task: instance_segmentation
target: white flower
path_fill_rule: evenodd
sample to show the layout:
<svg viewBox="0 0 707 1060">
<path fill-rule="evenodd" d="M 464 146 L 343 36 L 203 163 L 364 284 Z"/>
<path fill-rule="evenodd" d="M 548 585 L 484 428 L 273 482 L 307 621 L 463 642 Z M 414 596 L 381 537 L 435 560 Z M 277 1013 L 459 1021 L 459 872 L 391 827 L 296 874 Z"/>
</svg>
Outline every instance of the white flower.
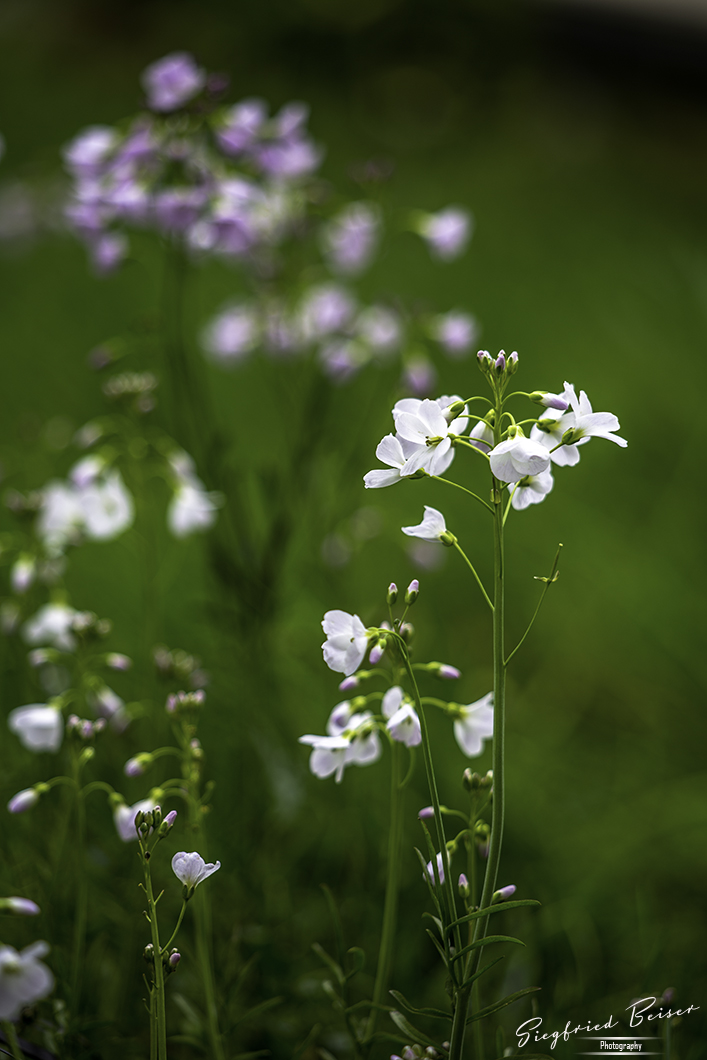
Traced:
<svg viewBox="0 0 707 1060">
<path fill-rule="evenodd" d="M 376 456 L 382 462 L 389 465 L 393 470 L 388 471 L 384 469 L 375 469 L 367 473 L 364 477 L 365 488 L 380 488 L 401 482 L 402 470 L 408 458 L 400 440 L 391 433 L 383 438 L 376 448 Z"/>
<path fill-rule="evenodd" d="M 54 707 L 41 704 L 32 704 L 13 709 L 8 716 L 8 727 L 20 740 L 24 747 L 35 752 L 47 751 L 57 752 L 63 739 L 63 718 L 61 712 Z"/>
<path fill-rule="evenodd" d="M 221 867 L 220 861 L 206 864 L 204 860 L 197 852 L 188 853 L 183 851 L 175 854 L 172 860 L 172 869 L 179 880 L 191 891 Z"/>
<path fill-rule="evenodd" d="M 441 536 L 447 532 L 445 520 L 441 512 L 425 504 L 424 509 L 424 515 L 421 524 L 414 526 L 402 527 L 402 532 L 411 537 L 417 537 L 430 542 L 435 542 L 440 540 Z"/>
<path fill-rule="evenodd" d="M 610 413 L 594 413 L 585 392 L 581 391 L 578 399 L 574 386 L 565 382 L 564 396 L 568 398 L 572 413 L 573 422 L 568 425 L 573 426 L 574 442 L 587 440 L 591 437 L 600 437 L 614 442 L 623 448 L 629 444 L 625 439 L 616 436 L 613 432 L 620 429 L 620 424 L 616 416 Z"/>
<path fill-rule="evenodd" d="M 404 701 L 404 693 L 402 688 L 398 686 L 393 686 L 384 694 L 382 702 L 382 712 L 387 721 L 386 727 L 392 738 L 410 747 L 416 746 L 421 743 L 421 728 L 419 718 L 412 704 Z"/>
<path fill-rule="evenodd" d="M 15 1021 L 19 1016 L 22 1008 L 47 996 L 54 987 L 54 975 L 40 960 L 50 951 L 47 942 L 37 941 L 19 952 L 10 946 L 0 944 L 0 1020 Z"/>
<path fill-rule="evenodd" d="M 78 540 L 84 521 L 84 515 L 79 493 L 73 486 L 59 481 L 51 481 L 42 489 L 42 505 L 38 515 L 36 529 L 38 534 L 50 549 L 61 551 L 70 543 Z"/>
<path fill-rule="evenodd" d="M 495 477 L 504 483 L 515 483 L 529 475 L 538 475 L 547 470 L 551 461 L 547 448 L 539 443 L 525 437 L 521 433 L 498 444 L 489 454 L 491 470 Z"/>
<path fill-rule="evenodd" d="M 152 811 L 157 805 L 153 799 L 148 798 L 140 801 L 132 806 L 128 806 L 124 804 L 116 806 L 114 810 L 114 822 L 119 835 L 123 842 L 129 842 L 137 839 L 137 831 L 135 827 L 135 819 L 138 813 Z"/>
<path fill-rule="evenodd" d="M 83 514 L 85 532 L 88 537 L 95 540 L 108 540 L 117 537 L 132 525 L 134 518 L 134 504 L 132 496 L 128 491 L 119 472 L 114 469 L 95 479 L 80 491 L 79 498 Z"/>
<path fill-rule="evenodd" d="M 475 447 L 484 453 L 488 453 L 494 446 L 494 434 L 492 429 L 486 421 L 482 419 L 475 423 L 469 434 L 470 440 Z"/>
<path fill-rule="evenodd" d="M 340 610 L 334 610 L 326 612 L 322 623 L 322 627 L 328 639 L 322 644 L 324 660 L 331 669 L 349 676 L 359 668 L 368 647 L 368 634 L 359 617 Z"/>
<path fill-rule="evenodd" d="M 335 773 L 336 783 L 341 782 L 346 766 L 351 764 L 360 765 L 371 764 L 379 758 L 381 753 L 380 741 L 370 711 L 350 716 L 347 728 L 336 735 L 321 736 L 308 734 L 299 738 L 300 743 L 312 746 L 309 764 L 311 772 L 316 776 L 323 779 Z"/>
<path fill-rule="evenodd" d="M 104 458 L 97 454 L 90 454 L 77 462 L 73 467 L 69 473 L 69 477 L 74 487 L 81 489 L 93 483 L 100 474 L 105 466 L 105 462 Z"/>
<path fill-rule="evenodd" d="M 175 537 L 182 538 L 194 532 L 209 529 L 215 522 L 220 500 L 220 494 L 207 492 L 202 485 L 183 483 L 177 487 L 169 506 L 167 515 L 168 527 Z"/>
<path fill-rule="evenodd" d="M 435 214 L 423 214 L 419 219 L 417 230 L 428 245 L 432 253 L 441 260 L 449 261 L 459 256 L 465 249 L 472 233 L 472 218 L 469 212 L 459 207 L 449 207 Z"/>
<path fill-rule="evenodd" d="M 573 416 L 558 416 L 557 412 L 549 412 L 538 418 L 538 423 L 533 425 L 530 436 L 531 440 L 540 444 L 550 451 L 550 460 L 558 466 L 575 466 L 580 459 L 578 444 L 584 444 L 589 438 L 582 439 L 576 444 L 562 444 L 562 436 L 573 424 Z"/>
<path fill-rule="evenodd" d="M 339 736 L 348 728 L 350 719 L 355 713 L 350 701 L 343 701 L 335 706 L 332 711 L 327 722 L 326 731 L 329 736 Z"/>
<path fill-rule="evenodd" d="M 79 613 L 68 605 L 56 603 L 44 605 L 35 615 L 26 622 L 23 628 L 24 639 L 31 645 L 50 645 L 62 651 L 73 651 L 76 646 L 76 639 L 72 630 L 74 618 Z"/>
<path fill-rule="evenodd" d="M 509 484 L 508 489 L 512 496 L 512 507 L 516 510 L 522 510 L 533 504 L 540 503 L 553 488 L 554 482 L 551 471 L 549 469 L 536 476 L 527 476 L 514 486 Z"/>
<path fill-rule="evenodd" d="M 456 417 L 449 422 L 450 413 L 446 409 L 459 398 L 446 396 L 435 401 L 430 399 L 405 399 L 397 403 L 393 411 L 397 436 L 405 447 L 407 459 L 400 473 L 403 476 L 411 475 L 422 468 L 432 475 L 441 475 L 449 466 L 453 458 L 451 436 L 459 435 L 466 427 L 466 417 Z"/>
<path fill-rule="evenodd" d="M 472 704 L 458 707 L 459 715 L 454 723 L 454 734 L 460 748 L 467 756 L 472 757 L 479 755 L 483 749 L 483 740 L 493 736 L 493 691 Z"/>
<path fill-rule="evenodd" d="M 379 241 L 381 224 L 379 208 L 374 204 L 360 202 L 347 204 L 322 230 L 322 241 L 324 253 L 331 267 L 341 273 L 352 275 L 360 272 L 368 266 L 374 255 Z"/>
</svg>

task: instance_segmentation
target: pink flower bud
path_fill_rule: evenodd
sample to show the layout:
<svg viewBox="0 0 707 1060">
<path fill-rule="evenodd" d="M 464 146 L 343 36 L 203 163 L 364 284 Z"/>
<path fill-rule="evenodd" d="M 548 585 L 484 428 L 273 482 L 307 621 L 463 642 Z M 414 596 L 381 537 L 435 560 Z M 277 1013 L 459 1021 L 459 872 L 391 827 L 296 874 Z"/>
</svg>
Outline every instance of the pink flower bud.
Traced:
<svg viewBox="0 0 707 1060">
<path fill-rule="evenodd" d="M 4 903 L 9 910 L 14 913 L 20 915 L 32 916 L 40 914 L 41 910 L 36 903 L 28 899 L 20 897 L 10 897 L 4 900 Z"/>
<path fill-rule="evenodd" d="M 371 665 L 375 665 L 379 662 L 383 655 L 385 650 L 385 644 L 378 641 L 371 650 L 369 656 L 369 661 Z"/>
<path fill-rule="evenodd" d="M 169 964 L 172 969 L 176 969 L 181 959 L 181 955 L 178 951 L 174 953 L 170 954 L 168 961 Z"/>
<path fill-rule="evenodd" d="M 340 691 L 348 691 L 356 688 L 360 685 L 360 680 L 357 676 L 353 675 L 345 678 L 338 686 Z"/>
<path fill-rule="evenodd" d="M 106 656 L 106 665 L 113 670 L 121 671 L 125 671 L 131 668 L 132 664 L 132 660 L 124 654 L 112 652 Z"/>
<path fill-rule="evenodd" d="M 492 899 L 492 904 L 507 900 L 512 897 L 512 895 L 517 891 L 516 885 L 507 885 L 494 892 Z"/>
<path fill-rule="evenodd" d="M 7 807 L 9 812 L 17 814 L 25 812 L 34 806 L 39 800 L 39 793 L 33 788 L 24 789 L 14 795 L 8 803 Z"/>
<path fill-rule="evenodd" d="M 437 673 L 438 678 L 453 680 L 451 679 L 457 679 L 461 677 L 461 671 L 456 667 L 446 664 L 441 664 Z"/>
<path fill-rule="evenodd" d="M 434 817 L 434 808 L 431 806 L 427 806 L 418 811 L 418 818 L 423 819 L 428 819 Z"/>
</svg>

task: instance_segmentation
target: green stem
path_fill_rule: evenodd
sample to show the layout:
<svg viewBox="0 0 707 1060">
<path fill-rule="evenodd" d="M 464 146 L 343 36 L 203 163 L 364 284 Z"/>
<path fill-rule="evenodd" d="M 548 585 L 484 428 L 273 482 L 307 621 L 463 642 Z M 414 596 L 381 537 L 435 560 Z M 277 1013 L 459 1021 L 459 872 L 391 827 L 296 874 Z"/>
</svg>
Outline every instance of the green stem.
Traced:
<svg viewBox="0 0 707 1060">
<path fill-rule="evenodd" d="M 468 846 L 468 863 L 470 886 L 470 909 L 476 908 L 478 899 L 478 861 L 475 838 L 475 827 L 477 819 L 476 808 L 476 800 L 474 800 L 474 808 L 470 821 L 471 840 Z M 473 1029 L 475 1060 L 484 1060 L 484 1051 L 482 1021 L 474 1022 Z M 481 1009 L 480 994 L 480 983 L 477 979 L 472 986 L 471 999 L 472 1009 L 477 1010 Z M 468 943 L 473 942 L 473 921 L 470 921 L 468 931 Z"/>
<path fill-rule="evenodd" d="M 468 566 L 478 585 L 489 607 L 493 612 L 494 606 L 484 587 L 478 574 L 463 550 L 456 540 L 454 542 L 454 546 L 460 554 Z"/>
<path fill-rule="evenodd" d="M 436 481 L 442 482 L 454 487 L 471 496 L 490 512 L 492 515 L 494 511 L 491 505 L 490 505 L 475 493 L 472 491 L 451 480 L 446 479 L 439 476 L 432 475 L 428 476 Z"/>
<path fill-rule="evenodd" d="M 176 926 L 169 940 L 162 948 L 162 954 L 165 954 L 171 945 L 179 930 L 185 913 L 187 903 L 184 899 L 182 905 Z"/>
<path fill-rule="evenodd" d="M 404 796 L 401 783 L 401 756 L 403 749 L 399 742 L 393 741 L 391 749 L 391 814 L 388 849 L 387 880 L 384 904 L 383 921 L 376 976 L 372 998 L 374 1005 L 383 1004 L 387 993 L 395 941 L 398 899 L 401 871 L 401 850 L 403 827 L 403 804 Z M 374 1033 L 378 1010 L 371 1007 L 365 1038 L 370 1039 Z"/>
<path fill-rule="evenodd" d="M 157 915 L 157 909 L 152 887 L 149 857 L 149 852 L 143 849 L 142 853 L 143 857 L 144 883 L 147 900 L 154 959 L 154 984 L 151 996 L 151 1012 L 154 1012 L 154 1025 L 156 1041 L 156 1060 L 167 1060 L 165 997 L 164 970 L 162 962 Z"/>
<path fill-rule="evenodd" d="M 493 496 L 497 498 L 494 519 L 494 579 L 493 644 L 494 700 L 493 781 L 492 819 L 489 853 L 480 902 L 481 909 L 490 906 L 497 880 L 503 835 L 505 806 L 504 773 L 505 749 L 505 690 L 506 668 L 504 657 L 505 606 L 504 533 L 500 485 L 494 477 L 493 482 Z M 461 1060 L 471 986 L 461 986 L 456 995 L 450 1042 L 449 1060 Z M 478 969 L 483 947 L 471 951 L 465 962 L 462 984 Z M 489 917 L 476 921 L 475 942 L 487 935 Z M 501 422 L 502 403 L 499 396 L 495 421 L 498 426 Z M 500 427 L 496 426 L 496 433 L 500 438 Z"/>
<path fill-rule="evenodd" d="M 80 1011 L 80 1003 L 87 917 L 88 891 L 88 883 L 86 870 L 85 847 L 86 817 L 84 800 L 80 790 L 77 794 L 76 812 L 77 816 L 77 829 L 75 855 L 77 864 L 76 903 L 72 957 L 71 993 L 72 1001 L 72 1016 L 75 1021 Z M 75 781 L 78 789 L 79 774 L 77 765 Z"/>
<path fill-rule="evenodd" d="M 13 1024 L 8 1020 L 3 1020 L 0 1024 L 10 1047 L 13 1060 L 24 1060 L 24 1055 L 20 1048 L 18 1038 Z"/>
</svg>

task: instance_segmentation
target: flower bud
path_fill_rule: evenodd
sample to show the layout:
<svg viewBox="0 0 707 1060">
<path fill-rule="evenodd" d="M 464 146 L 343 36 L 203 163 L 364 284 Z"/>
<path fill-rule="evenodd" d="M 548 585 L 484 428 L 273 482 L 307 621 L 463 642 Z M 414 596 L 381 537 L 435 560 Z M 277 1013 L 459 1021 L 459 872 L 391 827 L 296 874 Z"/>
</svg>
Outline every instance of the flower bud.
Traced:
<svg viewBox="0 0 707 1060">
<path fill-rule="evenodd" d="M 434 817 L 434 809 L 431 805 L 426 807 L 424 807 L 418 811 L 418 818 L 423 819 L 428 819 Z"/>
<path fill-rule="evenodd" d="M 37 804 L 39 800 L 39 794 L 35 787 L 22 790 L 14 795 L 7 804 L 7 808 L 9 812 L 17 814 L 25 812 Z"/>
<path fill-rule="evenodd" d="M 40 907 L 34 902 L 28 899 L 21 897 L 9 897 L 7 898 L 0 898 L 0 912 L 6 911 L 17 915 L 32 916 L 40 914 Z"/>
<path fill-rule="evenodd" d="M 464 788 L 469 792 L 477 792 L 481 787 L 482 783 L 482 779 L 480 775 L 467 767 L 464 771 L 462 781 Z"/>
<path fill-rule="evenodd" d="M 345 678 L 338 686 L 339 690 L 346 692 L 355 688 L 360 684 L 360 678 L 356 675 L 352 675 Z"/>
<path fill-rule="evenodd" d="M 457 540 L 456 536 L 448 530 L 440 534 L 438 540 L 444 545 L 448 547 L 452 547 L 456 544 Z"/>
<path fill-rule="evenodd" d="M 411 644 L 415 635 L 415 630 L 413 625 L 408 622 L 403 622 L 400 627 L 399 632 L 406 644 Z"/>
<path fill-rule="evenodd" d="M 445 417 L 449 416 L 449 422 L 466 412 L 466 404 L 461 400 L 456 400 L 445 410 L 443 410 Z"/>
<path fill-rule="evenodd" d="M 148 943 L 145 947 L 143 951 L 143 956 L 144 960 L 148 963 L 154 963 L 154 948 L 152 943 Z"/>
<path fill-rule="evenodd" d="M 405 604 L 409 606 L 415 603 L 419 595 L 419 583 L 418 579 L 413 579 L 410 583 L 406 591 L 405 598 Z"/>
<path fill-rule="evenodd" d="M 171 969 L 174 970 L 176 969 L 181 959 L 181 954 L 175 949 L 173 949 L 170 954 L 168 959 L 168 963 Z"/>
<path fill-rule="evenodd" d="M 380 638 L 374 645 L 369 654 L 369 661 L 371 665 L 376 665 L 381 659 L 385 651 L 386 641 Z"/>
<path fill-rule="evenodd" d="M 137 755 L 127 761 L 124 766 L 124 774 L 129 777 L 134 777 L 143 775 L 147 768 L 153 763 L 153 756 L 149 753 L 145 752 Z"/>
<path fill-rule="evenodd" d="M 396 584 L 393 582 L 391 582 L 388 588 L 387 597 L 387 603 L 392 606 L 396 603 L 398 594 L 398 590 Z"/>
<path fill-rule="evenodd" d="M 581 432 L 577 432 L 574 428 L 570 428 L 564 432 L 561 440 L 563 445 L 570 445 L 582 437 Z"/>
<path fill-rule="evenodd" d="M 513 351 L 509 357 L 507 361 L 507 371 L 509 375 L 514 375 L 518 368 L 518 355 L 516 351 Z"/>
<path fill-rule="evenodd" d="M 479 367 L 483 374 L 488 375 L 491 368 L 494 362 L 488 351 L 482 351 L 478 351 L 477 358 Z"/>
<path fill-rule="evenodd" d="M 164 818 L 159 828 L 158 835 L 159 838 L 163 838 L 168 835 L 174 825 L 177 815 L 177 811 L 172 809 Z"/>
<path fill-rule="evenodd" d="M 495 370 L 498 375 L 502 374 L 505 370 L 506 366 L 506 360 L 504 351 L 500 351 L 500 352 L 494 364 Z"/>
<path fill-rule="evenodd" d="M 461 671 L 457 668 L 448 664 L 433 662 L 428 665 L 428 672 L 441 679 L 446 680 L 451 680 L 461 678 Z"/>
<path fill-rule="evenodd" d="M 516 885 L 507 885 L 494 892 L 492 899 L 492 904 L 496 904 L 503 901 L 510 899 L 517 890 Z"/>
<path fill-rule="evenodd" d="M 469 898 L 470 894 L 470 889 L 468 881 L 466 876 L 462 873 L 459 877 L 458 882 L 458 889 L 459 893 L 462 898 Z"/>
<path fill-rule="evenodd" d="M 106 655 L 105 661 L 107 666 L 113 670 L 122 671 L 126 671 L 132 667 L 132 660 L 127 656 L 121 653 L 111 652 Z"/>
</svg>

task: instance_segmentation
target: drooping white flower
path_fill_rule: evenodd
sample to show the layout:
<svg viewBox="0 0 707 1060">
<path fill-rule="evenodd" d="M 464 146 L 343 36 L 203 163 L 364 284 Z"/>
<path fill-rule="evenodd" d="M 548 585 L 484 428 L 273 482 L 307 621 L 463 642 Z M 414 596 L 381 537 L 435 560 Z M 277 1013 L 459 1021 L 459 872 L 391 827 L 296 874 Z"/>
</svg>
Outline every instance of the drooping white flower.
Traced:
<svg viewBox="0 0 707 1060">
<path fill-rule="evenodd" d="M 424 514 L 422 522 L 416 526 L 410 526 L 401 528 L 403 533 L 412 537 L 417 537 L 423 540 L 431 542 L 436 542 L 440 540 L 441 536 L 447 532 L 446 523 L 443 514 L 436 509 L 426 505 L 424 507 Z"/>
<path fill-rule="evenodd" d="M 299 742 L 313 747 L 309 762 L 310 771 L 316 776 L 323 779 L 334 774 L 337 783 L 341 782 L 345 768 L 350 764 L 365 765 L 373 763 L 380 757 L 381 749 L 378 733 L 370 710 L 350 717 L 347 728 L 338 735 L 321 736 L 309 734 L 299 737 Z"/>
<path fill-rule="evenodd" d="M 19 952 L 9 945 L 0 945 L 0 1020 L 14 1021 L 18 1018 L 23 1007 L 47 996 L 54 987 L 54 975 L 41 960 L 49 951 L 48 943 L 39 940 Z"/>
<path fill-rule="evenodd" d="M 49 751 L 55 753 L 61 745 L 64 727 L 62 713 L 54 707 L 43 704 L 32 704 L 13 709 L 8 716 L 8 727 L 20 740 L 24 747 L 35 752 Z"/>
<path fill-rule="evenodd" d="M 138 802 L 131 806 L 123 804 L 116 806 L 114 810 L 114 822 L 119 835 L 123 842 L 129 842 L 137 839 L 137 831 L 135 827 L 135 818 L 139 812 L 146 812 L 154 810 L 157 805 L 153 799 L 147 798 Z"/>
<path fill-rule="evenodd" d="M 22 632 L 27 643 L 34 645 L 50 645 L 62 651 L 73 651 L 76 646 L 76 639 L 73 632 L 73 623 L 78 612 L 66 604 L 54 603 L 44 605 L 37 613 L 24 624 Z"/>
<path fill-rule="evenodd" d="M 394 740 L 401 742 L 410 747 L 419 745 L 422 741 L 420 720 L 412 704 L 405 701 L 405 695 L 403 689 L 398 686 L 393 686 L 384 693 L 382 704 L 382 712 L 387 721 L 386 728 Z"/>
<path fill-rule="evenodd" d="M 85 534 L 90 538 L 96 540 L 109 540 L 118 536 L 132 525 L 134 518 L 134 503 L 117 468 L 95 478 L 80 491 L 79 499 L 83 513 Z"/>
<path fill-rule="evenodd" d="M 489 454 L 491 471 L 498 480 L 507 483 L 515 483 L 529 475 L 538 475 L 547 470 L 550 464 L 550 456 L 546 447 L 520 434 L 516 434 L 514 438 L 509 438 L 497 445 Z"/>
<path fill-rule="evenodd" d="M 527 476 L 515 485 L 509 485 L 508 489 L 512 496 L 511 506 L 516 510 L 523 510 L 532 504 L 540 503 L 553 488 L 554 482 L 550 468 L 541 474 L 534 476 Z"/>
<path fill-rule="evenodd" d="M 467 756 L 472 757 L 479 755 L 483 749 L 483 740 L 493 736 L 493 692 L 490 692 L 479 700 L 473 703 L 458 708 L 459 714 L 454 723 L 454 734 L 460 748 Z"/>
<path fill-rule="evenodd" d="M 191 891 L 221 867 L 220 861 L 206 864 L 204 860 L 197 852 L 186 852 L 182 851 L 175 854 L 172 859 L 172 869 L 179 880 Z"/>
<path fill-rule="evenodd" d="M 322 644 L 324 660 L 331 669 L 349 676 L 359 668 L 368 647 L 368 634 L 359 617 L 340 610 L 334 610 L 326 612 L 322 623 L 322 627 L 328 639 Z"/>
<path fill-rule="evenodd" d="M 598 437 L 610 440 L 622 447 L 626 447 L 628 442 L 612 433 L 621 429 L 616 415 L 605 412 L 595 414 L 585 392 L 581 391 L 578 399 L 574 386 L 566 382 L 564 394 L 568 398 L 573 417 L 573 440 L 576 442 L 593 437 Z"/>
</svg>

